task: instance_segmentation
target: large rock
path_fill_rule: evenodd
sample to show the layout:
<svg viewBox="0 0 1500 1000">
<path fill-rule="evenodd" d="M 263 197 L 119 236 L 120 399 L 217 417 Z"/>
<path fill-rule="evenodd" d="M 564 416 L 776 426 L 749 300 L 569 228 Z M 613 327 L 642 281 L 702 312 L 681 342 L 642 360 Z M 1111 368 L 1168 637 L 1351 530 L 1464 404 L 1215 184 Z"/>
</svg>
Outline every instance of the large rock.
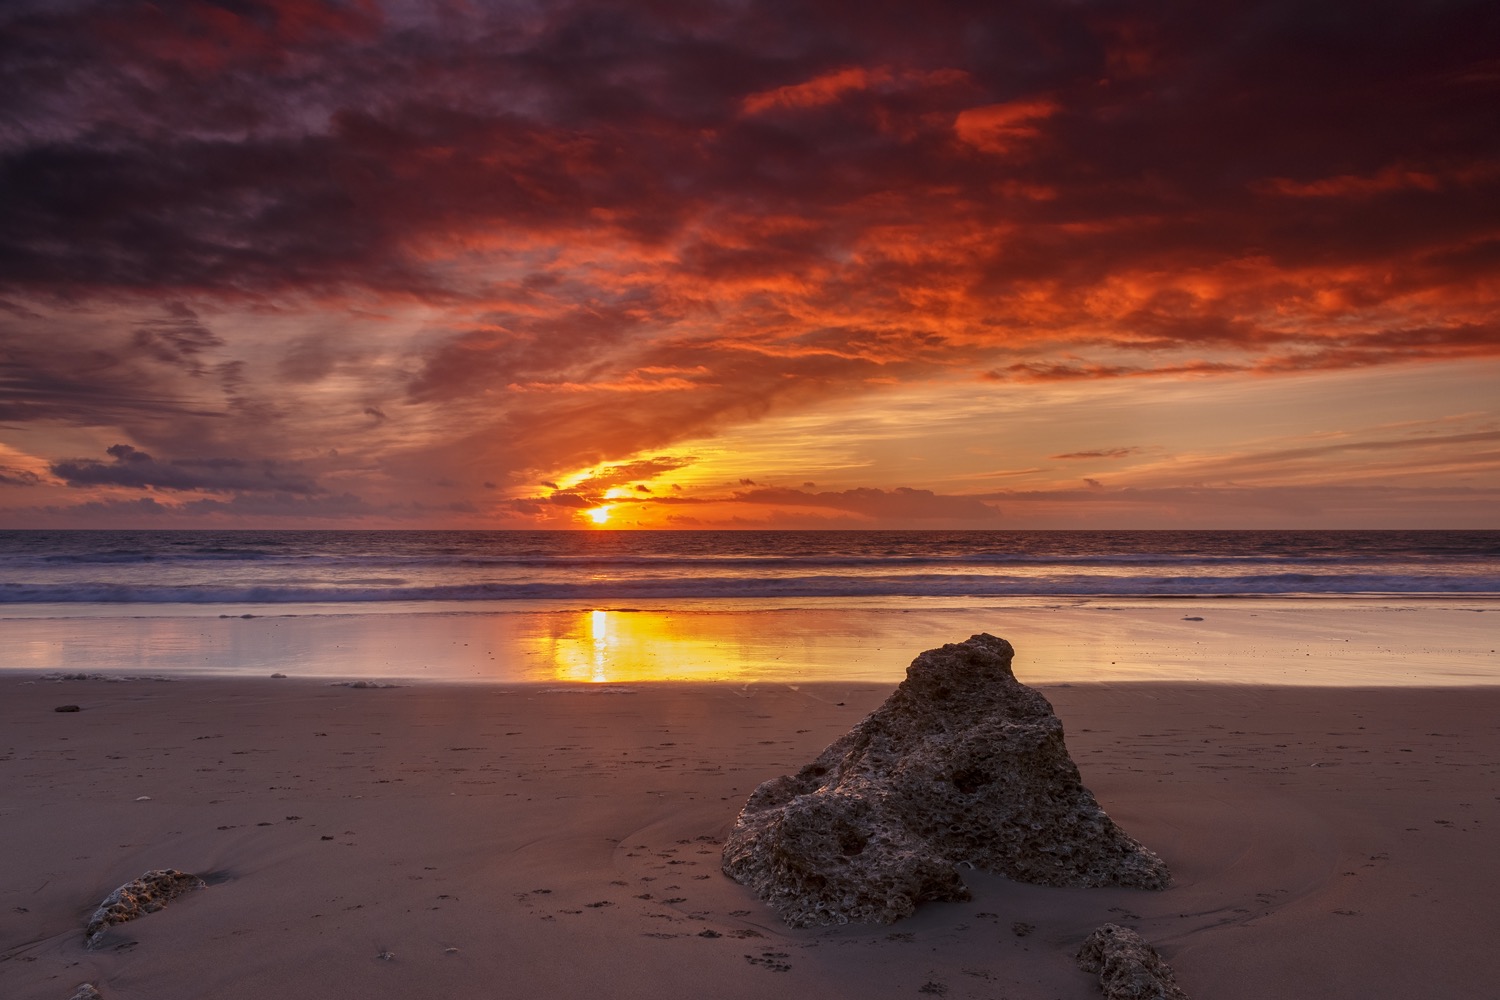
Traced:
<svg viewBox="0 0 1500 1000">
<path fill-rule="evenodd" d="M 90 946 L 97 943 L 109 927 L 161 909 L 171 900 L 189 891 L 207 885 L 201 877 L 172 869 L 159 869 L 145 872 L 142 876 L 118 887 L 103 900 L 92 916 L 85 929 L 86 941 Z"/>
<path fill-rule="evenodd" d="M 1080 967 L 1086 972 L 1098 974 L 1101 988 L 1107 1000 L 1188 1000 L 1187 995 L 1176 985 L 1174 972 L 1160 957 L 1153 947 L 1136 932 L 1108 922 L 1096 930 L 1086 939 L 1077 957 Z"/>
<path fill-rule="evenodd" d="M 1170 877 L 1163 861 L 1116 827 L 1084 786 L 1064 744 L 1062 725 L 1042 694 L 1018 682 L 1011 673 L 1012 647 L 1003 639 L 985 634 L 919 654 L 908 669 L 907 678 L 883 705 L 796 774 L 766 781 L 750 795 L 725 846 L 722 865 L 725 874 L 754 890 L 792 927 L 856 922 L 888 923 L 912 913 L 918 901 L 970 899 L 956 869 L 966 865 L 1045 886 L 1165 888 Z"/>
</svg>

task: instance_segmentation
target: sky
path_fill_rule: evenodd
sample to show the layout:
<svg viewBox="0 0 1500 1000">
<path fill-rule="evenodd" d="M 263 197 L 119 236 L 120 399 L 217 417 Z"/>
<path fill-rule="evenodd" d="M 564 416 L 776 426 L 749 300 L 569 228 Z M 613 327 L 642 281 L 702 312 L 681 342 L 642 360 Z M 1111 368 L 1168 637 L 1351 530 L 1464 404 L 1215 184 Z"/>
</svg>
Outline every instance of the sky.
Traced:
<svg viewBox="0 0 1500 1000">
<path fill-rule="evenodd" d="M 489 528 L 1500 528 L 1500 4 L 1477 2 L 884 2 L 351 0 L 10 0 L 0 8 L 0 497 L 0 527 Z"/>
</svg>

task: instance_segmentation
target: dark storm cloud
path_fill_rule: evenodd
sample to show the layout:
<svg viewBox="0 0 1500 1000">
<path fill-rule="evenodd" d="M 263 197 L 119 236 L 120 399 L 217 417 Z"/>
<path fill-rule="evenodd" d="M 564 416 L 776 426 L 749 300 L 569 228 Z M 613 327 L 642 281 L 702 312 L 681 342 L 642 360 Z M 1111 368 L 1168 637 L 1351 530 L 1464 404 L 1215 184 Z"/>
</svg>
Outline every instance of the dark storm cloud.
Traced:
<svg viewBox="0 0 1500 1000">
<path fill-rule="evenodd" d="M 271 461 L 250 461 L 227 457 L 193 457 L 159 461 L 146 453 L 124 444 L 117 444 L 106 450 L 113 460 L 107 463 L 91 459 L 77 459 L 53 463 L 50 472 L 72 486 L 91 486 L 104 485 L 177 491 L 232 492 L 264 492 L 306 495 L 322 492 L 314 482 L 296 470 L 289 470 Z"/>
<path fill-rule="evenodd" d="M 175 505 L 164 503 L 149 495 L 138 499 L 90 501 L 72 505 L 50 505 L 38 509 L 38 514 L 59 523 L 119 526 L 160 523 L 180 518 L 186 514 L 211 520 L 220 519 L 235 523 L 292 524 L 302 519 L 340 521 L 373 513 L 372 505 L 351 494 L 310 497 L 279 493 L 275 494 L 239 494 L 226 499 L 206 498 Z M 394 518 L 412 511 L 379 511 Z"/>
<path fill-rule="evenodd" d="M 75 345 L 66 340 L 56 343 L 37 343 L 41 338 L 28 334 L 25 324 L 0 324 L 0 420 L 18 423 L 47 422 L 97 426 L 211 414 L 196 401 L 175 391 L 171 385 L 153 377 L 136 363 L 129 344 Z"/>
<path fill-rule="evenodd" d="M 1170 263 L 1254 252 L 1285 266 L 1451 248 L 1483 233 L 1470 207 L 1496 187 L 1472 165 L 1495 158 L 1493 77 L 1480 72 L 1497 32 L 1491 4 L 1440 3 L 1373 14 L 1362 5 L 1245 4 L 1171 7 L 937 4 L 910 11 L 812 3 L 791 19 L 773 5 L 555 5 L 523 15 L 498 8 L 458 26 L 331 4 L 124 4 L 13 14 L 0 57 L 14 102 L 0 188 L 0 270 L 12 287 L 259 290 L 368 284 L 386 291 L 473 292 L 430 267 L 418 247 L 486 230 L 514 244 L 585 228 L 650 246 L 734 209 L 808 219 L 809 231 L 786 239 L 738 240 L 742 223 L 707 229 L 682 246 L 681 272 L 719 279 L 792 272 L 837 255 L 870 226 L 932 213 L 939 226 L 961 212 L 980 222 L 1035 225 L 968 261 L 976 287 L 1001 296 L 1009 283 L 1042 274 L 1087 285 L 1131 255 Z M 1354 178 L 1355 204 L 1340 196 L 1339 178 Z M 1395 168 L 1423 182 L 1381 184 Z"/>
<path fill-rule="evenodd" d="M 195 310 L 179 301 L 145 307 L 138 319 L 127 321 L 72 307 L 51 308 L 46 315 L 0 316 L 0 421 L 19 427 L 59 426 L 112 428 L 112 433 L 170 453 L 252 454 L 274 412 L 251 383 L 245 362 L 227 355 L 232 348 Z"/>
</svg>

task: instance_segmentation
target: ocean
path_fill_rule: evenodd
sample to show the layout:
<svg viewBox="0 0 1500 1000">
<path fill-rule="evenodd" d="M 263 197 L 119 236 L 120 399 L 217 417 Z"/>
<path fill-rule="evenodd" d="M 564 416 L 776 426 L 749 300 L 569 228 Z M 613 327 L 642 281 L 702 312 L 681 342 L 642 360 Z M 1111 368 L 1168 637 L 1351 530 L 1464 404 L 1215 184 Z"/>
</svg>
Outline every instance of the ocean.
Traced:
<svg viewBox="0 0 1500 1000">
<path fill-rule="evenodd" d="M 593 603 L 645 600 L 906 597 L 922 598 L 1500 594 L 1500 531 L 828 531 L 534 532 L 514 531 L 0 531 L 0 604 L 262 604 L 540 600 Z"/>
<path fill-rule="evenodd" d="M 916 652 L 984 630 L 1012 640 L 1032 680 L 1163 680 L 1351 684 L 1500 684 L 1500 531 L 614 532 L 342 531 L 194 531 L 0 531 L 0 672 L 48 676 L 279 676 L 335 679 L 587 684 L 672 680 L 723 682 L 895 682 Z"/>
</svg>

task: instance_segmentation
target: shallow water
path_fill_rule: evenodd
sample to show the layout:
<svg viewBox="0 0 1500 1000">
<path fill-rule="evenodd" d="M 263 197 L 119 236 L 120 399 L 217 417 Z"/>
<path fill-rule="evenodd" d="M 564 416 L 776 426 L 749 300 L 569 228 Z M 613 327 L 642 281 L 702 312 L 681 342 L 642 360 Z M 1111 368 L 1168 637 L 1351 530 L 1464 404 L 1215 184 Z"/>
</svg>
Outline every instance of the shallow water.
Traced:
<svg viewBox="0 0 1500 1000">
<path fill-rule="evenodd" d="M 829 680 L 897 683 L 917 652 L 983 631 L 1007 638 L 1017 647 L 1016 675 L 1029 683 L 1169 681 L 1355 686 L 1500 684 L 1500 599 L 1468 598 L 1375 599 L 1034 600 L 991 603 L 929 599 L 812 599 L 774 606 L 723 600 L 582 609 L 554 602 L 476 604 L 260 605 L 239 607 L 98 605 L 11 606 L 0 620 L 0 670 L 135 675 L 286 676 L 440 682 L 614 684 L 665 681 L 795 684 Z"/>
</svg>

